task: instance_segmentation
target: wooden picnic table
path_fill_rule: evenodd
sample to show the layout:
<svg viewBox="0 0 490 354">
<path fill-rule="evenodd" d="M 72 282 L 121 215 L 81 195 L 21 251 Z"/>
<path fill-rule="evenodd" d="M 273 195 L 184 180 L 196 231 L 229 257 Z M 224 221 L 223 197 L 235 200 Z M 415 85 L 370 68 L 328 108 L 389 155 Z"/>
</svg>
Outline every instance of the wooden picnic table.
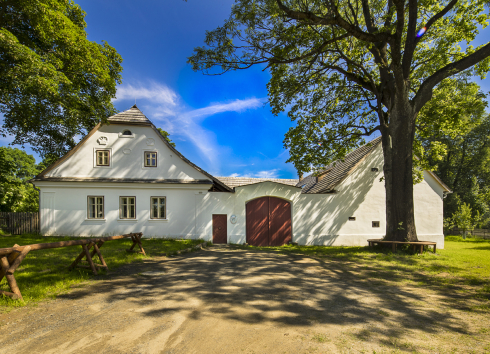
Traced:
<svg viewBox="0 0 490 354">
<path fill-rule="evenodd" d="M 397 246 L 397 245 L 402 244 L 407 244 L 412 245 L 414 252 L 418 247 L 420 255 L 423 251 L 424 246 L 433 246 L 433 252 L 436 253 L 436 242 L 426 241 L 417 241 L 411 242 L 405 241 L 407 242 L 397 241 L 388 241 L 381 239 L 368 239 L 367 242 L 368 240 L 369 247 L 373 247 L 376 244 L 391 244 L 392 246 L 392 253 L 396 252 Z"/>
<path fill-rule="evenodd" d="M 108 241 L 126 238 L 131 238 L 133 243 L 128 252 L 135 252 L 134 247 L 138 245 L 142 254 L 146 254 L 141 243 L 142 233 L 131 233 L 122 235 L 106 237 L 91 238 L 69 241 L 64 241 L 49 243 L 32 244 L 23 246 L 15 245 L 9 248 L 0 248 L 0 281 L 5 277 L 12 292 L 0 291 L 0 293 L 15 299 L 22 299 L 21 293 L 13 274 L 18 267 L 30 251 L 65 247 L 81 245 L 83 250 L 80 254 L 69 267 L 70 270 L 77 266 L 91 269 L 94 274 L 97 275 L 97 268 L 102 268 L 109 269 L 100 251 L 100 249 L 105 242 Z M 85 258 L 89 265 L 87 266 L 77 264 Z M 93 258 L 96 253 L 101 264 L 94 263 Z M 89 250 L 93 247 L 92 253 Z"/>
</svg>

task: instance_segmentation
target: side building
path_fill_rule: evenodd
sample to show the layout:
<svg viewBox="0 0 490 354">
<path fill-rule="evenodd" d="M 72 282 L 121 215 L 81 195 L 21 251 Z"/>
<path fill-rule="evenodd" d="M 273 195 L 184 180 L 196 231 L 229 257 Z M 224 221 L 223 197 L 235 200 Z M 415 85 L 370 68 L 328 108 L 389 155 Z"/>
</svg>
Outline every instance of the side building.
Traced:
<svg viewBox="0 0 490 354">
<path fill-rule="evenodd" d="M 72 150 L 31 181 L 40 189 L 41 232 L 45 235 L 93 236 L 110 235 L 132 232 L 142 232 L 148 237 L 186 238 L 211 240 L 217 243 L 247 243 L 255 245 L 280 245 L 292 241 L 301 244 L 332 245 L 366 245 L 367 238 L 381 238 L 385 233 L 385 195 L 382 170 L 383 160 L 380 141 L 376 139 L 346 156 L 345 160 L 329 166 L 317 176 L 309 176 L 301 180 L 214 177 L 185 158 L 163 138 L 154 125 L 136 106 L 109 118 L 109 125 L 98 125 Z M 425 171 L 423 181 L 414 187 L 416 229 L 421 240 L 436 241 L 438 249 L 443 247 L 443 196 L 450 191 L 433 173 Z"/>
</svg>

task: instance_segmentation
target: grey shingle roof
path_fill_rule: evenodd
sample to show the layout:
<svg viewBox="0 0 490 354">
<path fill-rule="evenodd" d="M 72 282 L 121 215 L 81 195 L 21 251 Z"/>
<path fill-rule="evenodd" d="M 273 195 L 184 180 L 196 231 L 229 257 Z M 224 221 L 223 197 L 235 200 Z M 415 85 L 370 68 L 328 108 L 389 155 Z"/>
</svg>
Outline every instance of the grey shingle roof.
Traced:
<svg viewBox="0 0 490 354">
<path fill-rule="evenodd" d="M 284 179 L 264 178 L 260 178 L 238 177 L 215 177 L 229 187 L 232 188 L 240 186 L 252 184 L 269 181 L 283 184 L 292 186 L 296 186 L 298 182 L 298 179 Z"/>
<path fill-rule="evenodd" d="M 379 137 L 362 146 L 345 156 L 344 161 L 338 160 L 331 164 L 318 174 L 324 176 L 319 182 L 317 177 L 309 175 L 297 184 L 298 187 L 302 187 L 302 193 L 307 193 L 311 194 L 318 193 L 327 193 L 331 191 L 354 170 L 358 163 L 371 153 L 381 142 L 381 138 Z"/>
<path fill-rule="evenodd" d="M 151 124 L 151 121 L 139 110 L 136 105 L 136 104 L 130 108 L 131 109 L 116 114 L 108 118 L 108 121 L 111 123 L 137 124 L 144 124 L 146 125 Z"/>
</svg>

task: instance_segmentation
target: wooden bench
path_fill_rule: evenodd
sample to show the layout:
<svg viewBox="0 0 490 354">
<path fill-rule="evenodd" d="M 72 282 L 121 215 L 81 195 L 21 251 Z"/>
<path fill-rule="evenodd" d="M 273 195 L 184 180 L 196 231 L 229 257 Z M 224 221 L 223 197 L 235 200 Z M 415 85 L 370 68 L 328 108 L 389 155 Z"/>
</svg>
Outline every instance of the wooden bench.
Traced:
<svg viewBox="0 0 490 354">
<path fill-rule="evenodd" d="M 100 251 L 100 249 L 106 241 L 121 239 L 130 237 L 133 243 L 128 252 L 137 252 L 133 250 L 136 245 L 138 245 L 142 254 L 146 255 L 141 243 L 142 233 L 131 233 L 123 235 L 95 238 L 89 238 L 77 240 L 48 243 L 34 244 L 22 246 L 16 245 L 9 248 L 0 248 L 0 282 L 5 277 L 12 292 L 0 291 L 0 293 L 15 299 L 22 299 L 22 296 L 13 274 L 18 267 L 30 251 L 65 247 L 81 245 L 83 250 L 80 254 L 69 267 L 70 270 L 77 266 L 91 269 L 94 274 L 97 275 L 97 268 L 102 268 L 109 269 Z M 96 253 L 101 264 L 95 264 L 93 258 Z M 87 266 L 77 264 L 85 258 L 89 265 Z M 92 253 L 90 251 L 93 246 Z"/>
<path fill-rule="evenodd" d="M 424 241 L 409 242 L 395 241 L 388 241 L 381 239 L 368 239 L 367 242 L 368 240 L 369 247 L 373 247 L 376 244 L 391 244 L 392 246 L 392 253 L 396 252 L 397 246 L 397 245 L 401 244 L 405 244 L 412 245 L 414 251 L 414 253 L 418 247 L 420 255 L 423 251 L 424 246 L 433 246 L 433 252 L 436 253 L 436 242 Z"/>
</svg>

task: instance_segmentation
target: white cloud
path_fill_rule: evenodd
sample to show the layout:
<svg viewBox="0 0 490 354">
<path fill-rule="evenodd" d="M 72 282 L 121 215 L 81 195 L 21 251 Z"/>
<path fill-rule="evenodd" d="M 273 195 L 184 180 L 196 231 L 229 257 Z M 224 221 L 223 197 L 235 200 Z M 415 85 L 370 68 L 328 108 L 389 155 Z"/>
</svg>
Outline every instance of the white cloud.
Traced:
<svg viewBox="0 0 490 354">
<path fill-rule="evenodd" d="M 279 178 L 279 169 L 271 169 L 273 170 L 268 170 L 260 171 L 256 173 L 251 173 L 243 175 L 236 173 L 229 175 L 229 177 L 235 177 L 254 178 Z"/>
<path fill-rule="evenodd" d="M 218 145 L 215 134 L 201 126 L 200 123 L 206 118 L 213 115 L 226 112 L 242 112 L 246 110 L 259 108 L 265 100 L 256 98 L 251 98 L 243 100 L 237 99 L 230 102 L 219 102 L 211 104 L 206 107 L 195 109 L 191 109 L 184 104 L 178 94 L 167 86 L 154 82 L 150 82 L 146 84 L 140 82 L 136 84 L 125 84 L 118 87 L 117 96 L 117 100 L 144 100 L 143 104 L 138 104 L 149 118 L 157 125 L 178 138 L 191 141 L 196 147 L 201 157 L 207 161 L 208 166 L 203 166 L 212 173 L 219 173 L 221 160 L 219 157 L 222 152 L 223 148 Z"/>
<path fill-rule="evenodd" d="M 260 171 L 254 175 L 257 177 L 260 178 L 278 178 L 278 175 L 279 169 L 271 169 L 273 170 Z"/>
<path fill-rule="evenodd" d="M 139 83 L 134 86 L 130 84 L 120 85 L 117 90 L 117 94 L 116 96 L 118 100 L 123 100 L 146 99 L 152 102 L 162 104 L 167 104 L 173 106 L 177 106 L 178 95 L 171 89 L 165 85 L 160 84 L 155 82 L 151 82 L 146 85 Z"/>
</svg>

